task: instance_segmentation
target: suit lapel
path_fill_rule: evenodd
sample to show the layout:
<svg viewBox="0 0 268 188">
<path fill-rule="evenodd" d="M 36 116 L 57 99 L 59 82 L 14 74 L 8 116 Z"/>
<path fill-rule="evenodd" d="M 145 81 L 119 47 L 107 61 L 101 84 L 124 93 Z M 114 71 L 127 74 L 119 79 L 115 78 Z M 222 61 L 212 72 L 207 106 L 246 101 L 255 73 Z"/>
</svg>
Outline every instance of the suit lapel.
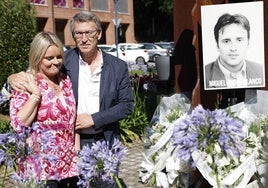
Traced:
<svg viewBox="0 0 268 188">
<path fill-rule="evenodd" d="M 109 78 L 110 71 L 109 70 L 109 62 L 108 64 L 109 60 L 108 61 L 107 56 L 103 53 L 102 52 L 103 56 L 103 63 L 101 76 L 100 85 L 100 109 L 102 109 L 104 96 L 106 92 L 107 88 L 109 88 L 109 84 L 111 83 L 111 80 L 107 79 Z"/>
<path fill-rule="evenodd" d="M 211 80 L 225 80 L 225 77 L 221 70 L 220 70 L 218 62 L 217 61 L 212 65 L 215 67 L 211 67 L 213 68 L 211 69 L 215 71 L 212 71 L 212 75 Z"/>
<path fill-rule="evenodd" d="M 70 78 L 72 83 L 73 91 L 75 98 L 76 102 L 78 102 L 78 85 L 79 69 L 79 56 L 77 50 L 75 50 L 74 49 L 73 54 L 70 54 L 72 58 L 65 64 L 65 67 Z"/>
</svg>

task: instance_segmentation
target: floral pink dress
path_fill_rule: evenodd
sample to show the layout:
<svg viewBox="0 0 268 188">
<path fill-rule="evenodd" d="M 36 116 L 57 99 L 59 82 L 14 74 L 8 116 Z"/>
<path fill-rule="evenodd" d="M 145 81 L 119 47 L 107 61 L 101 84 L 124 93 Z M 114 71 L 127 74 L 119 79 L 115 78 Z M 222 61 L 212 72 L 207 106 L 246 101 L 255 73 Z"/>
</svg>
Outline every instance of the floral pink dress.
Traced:
<svg viewBox="0 0 268 188">
<path fill-rule="evenodd" d="M 77 165 L 77 157 L 74 145 L 74 123 L 76 115 L 76 109 L 75 100 L 73 95 L 71 82 L 68 76 L 62 74 L 62 79 L 60 83 L 61 93 L 61 97 L 57 96 L 40 74 L 37 74 L 37 82 L 41 92 L 42 98 L 38 110 L 37 116 L 31 127 L 29 136 L 26 142 L 29 148 L 25 160 L 22 156 L 19 161 L 19 169 L 20 175 L 29 178 L 33 177 L 39 180 L 58 180 L 79 175 L 78 174 Z M 29 93 L 19 93 L 14 91 L 10 103 L 10 111 L 11 123 L 14 129 L 18 132 L 23 132 L 25 127 L 17 116 L 18 112 L 24 104 L 29 98 Z"/>
</svg>

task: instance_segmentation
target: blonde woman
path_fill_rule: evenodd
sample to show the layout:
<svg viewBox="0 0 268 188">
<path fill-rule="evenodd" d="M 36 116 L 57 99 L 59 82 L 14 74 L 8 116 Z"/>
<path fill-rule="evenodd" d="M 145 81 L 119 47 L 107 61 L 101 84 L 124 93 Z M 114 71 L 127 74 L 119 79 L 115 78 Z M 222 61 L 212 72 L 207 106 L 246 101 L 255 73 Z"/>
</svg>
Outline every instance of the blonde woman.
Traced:
<svg viewBox="0 0 268 188">
<path fill-rule="evenodd" d="M 38 180 L 46 180 L 46 187 L 53 188 L 58 188 L 77 187 L 78 176 L 78 172 L 76 164 L 77 158 L 75 147 L 75 143 L 74 124 L 76 116 L 76 106 L 73 94 L 71 81 L 68 76 L 60 72 L 63 61 L 63 47 L 61 42 L 56 35 L 48 32 L 40 32 L 33 39 L 29 55 L 29 66 L 27 72 L 32 73 L 27 76 L 27 83 L 24 83 L 26 91 L 24 92 L 12 91 L 10 106 L 11 123 L 14 129 L 18 132 L 22 132 L 26 130 L 30 130 L 29 138 L 26 140 L 31 152 L 27 156 L 25 161 L 27 165 L 19 164 L 19 173 L 25 177 L 30 178 L 34 174 Z"/>
</svg>

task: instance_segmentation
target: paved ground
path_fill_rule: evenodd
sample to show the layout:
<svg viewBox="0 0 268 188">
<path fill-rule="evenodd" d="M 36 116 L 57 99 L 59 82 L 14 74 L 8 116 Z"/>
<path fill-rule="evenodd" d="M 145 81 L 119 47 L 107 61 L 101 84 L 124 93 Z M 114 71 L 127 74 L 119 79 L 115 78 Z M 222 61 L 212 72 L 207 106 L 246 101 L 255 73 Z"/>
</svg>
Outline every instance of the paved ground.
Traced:
<svg viewBox="0 0 268 188">
<path fill-rule="evenodd" d="M 141 141 L 139 141 L 129 144 L 126 145 L 128 150 L 126 157 L 122 163 L 120 167 L 119 174 L 119 178 L 121 178 L 126 185 L 127 188 L 147 188 L 149 187 L 143 184 L 142 184 L 139 178 L 139 172 L 141 169 L 140 165 L 143 159 L 142 152 L 143 154 L 144 149 Z"/>
<path fill-rule="evenodd" d="M 13 188 L 16 186 L 12 183 L 14 182 L 8 181 L 10 180 L 5 181 L 4 186 L 2 186 L 2 182 L 4 174 L 3 171 L 4 171 L 1 167 L 0 174 L 0 188 Z M 8 172 L 6 176 L 9 177 L 11 174 L 11 172 Z"/>
</svg>

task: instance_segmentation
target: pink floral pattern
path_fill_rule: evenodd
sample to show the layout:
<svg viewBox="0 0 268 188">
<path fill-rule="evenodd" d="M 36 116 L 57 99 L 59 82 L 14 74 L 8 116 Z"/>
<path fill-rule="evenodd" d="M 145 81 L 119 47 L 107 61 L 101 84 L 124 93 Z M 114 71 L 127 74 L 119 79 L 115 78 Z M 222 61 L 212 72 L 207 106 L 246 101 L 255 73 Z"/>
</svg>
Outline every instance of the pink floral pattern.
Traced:
<svg viewBox="0 0 268 188">
<path fill-rule="evenodd" d="M 37 78 L 37 82 L 41 92 L 42 98 L 40 103 L 36 120 L 33 124 L 34 126 L 31 134 L 27 141 L 28 144 L 32 150 L 31 154 L 27 156 L 27 168 L 24 164 L 20 166 L 20 172 L 26 173 L 33 170 L 40 177 L 36 177 L 40 180 L 57 180 L 78 175 L 77 164 L 77 157 L 74 145 L 74 125 L 76 114 L 76 109 L 75 100 L 73 95 L 71 82 L 68 76 L 62 74 L 62 79 L 60 83 L 61 93 L 61 97 L 57 96 L 44 79 L 38 73 Z M 29 93 L 19 93 L 14 91 L 10 103 L 10 111 L 11 123 L 14 129 L 19 132 L 23 130 L 24 125 L 17 116 L 18 112 L 29 98 Z M 47 159 L 51 156 L 55 157 L 56 162 Z M 44 145 L 49 143 L 49 148 L 41 147 Z M 54 135 L 53 138 L 47 138 L 46 135 Z"/>
</svg>

